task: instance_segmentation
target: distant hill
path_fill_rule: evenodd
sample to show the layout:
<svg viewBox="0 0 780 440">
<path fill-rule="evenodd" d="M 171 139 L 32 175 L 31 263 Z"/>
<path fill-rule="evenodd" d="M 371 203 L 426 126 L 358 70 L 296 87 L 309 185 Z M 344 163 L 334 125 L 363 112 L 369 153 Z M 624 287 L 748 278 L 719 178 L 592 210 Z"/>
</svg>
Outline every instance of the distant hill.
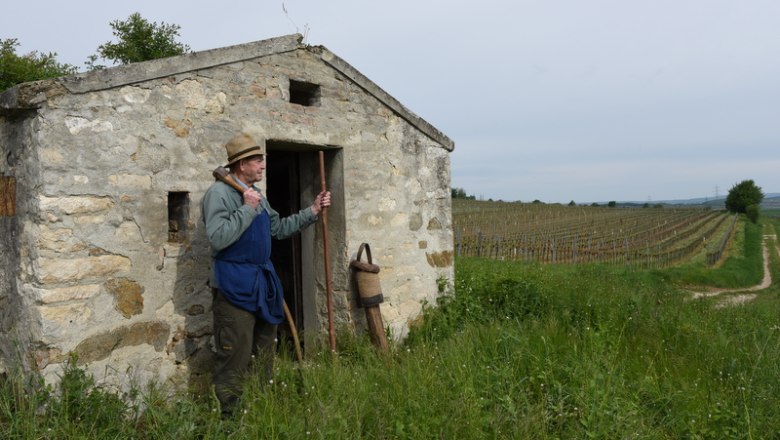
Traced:
<svg viewBox="0 0 780 440">
<path fill-rule="evenodd" d="M 716 198 L 706 197 L 688 199 L 666 200 L 647 202 L 651 204 L 683 205 L 697 205 L 710 206 L 714 208 L 724 208 L 726 196 Z M 766 193 L 761 207 L 766 209 L 769 208 L 780 208 L 780 193 Z M 622 204 L 643 204 L 646 202 L 619 202 Z"/>
<path fill-rule="evenodd" d="M 709 206 L 715 209 L 725 209 L 725 203 L 726 195 L 717 198 L 705 197 L 686 199 L 663 200 L 643 201 L 623 201 L 617 202 L 617 206 L 628 207 L 640 207 L 646 204 L 652 205 L 677 205 L 700 206 Z M 766 193 L 763 201 L 761 205 L 762 209 L 775 209 L 780 208 L 780 193 Z M 598 202 L 599 205 L 606 205 L 608 202 Z"/>
<path fill-rule="evenodd" d="M 761 205 L 762 208 L 767 209 L 780 209 L 780 194 L 773 194 L 771 195 L 766 195 Z"/>
</svg>

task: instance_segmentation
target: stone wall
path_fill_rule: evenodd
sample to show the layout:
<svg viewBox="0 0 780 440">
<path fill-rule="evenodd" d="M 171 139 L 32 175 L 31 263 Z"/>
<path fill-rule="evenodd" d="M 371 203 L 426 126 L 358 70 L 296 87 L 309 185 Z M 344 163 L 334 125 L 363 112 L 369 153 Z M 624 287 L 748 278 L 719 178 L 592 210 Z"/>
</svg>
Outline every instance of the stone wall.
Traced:
<svg viewBox="0 0 780 440">
<path fill-rule="evenodd" d="M 0 175 L 14 176 L 18 184 L 19 208 L 13 225 L 4 219 L 0 227 L 16 230 L 16 238 L 0 240 L 3 251 L 15 247 L 18 257 L 4 257 L 5 268 L 0 274 L 0 302 L 22 319 L 26 335 L 11 334 L 4 318 L 2 348 L 22 339 L 34 367 L 54 379 L 72 352 L 99 380 L 122 385 L 171 381 L 176 383 L 188 377 L 205 377 L 211 362 L 211 294 L 206 284 L 210 254 L 200 218 L 200 200 L 213 180 L 209 172 L 225 161 L 224 142 L 238 132 L 248 132 L 256 137 L 339 149 L 335 202 L 331 250 L 337 322 L 360 329 L 362 325 L 350 289 L 347 265 L 361 242 L 370 242 L 386 299 L 381 312 L 396 336 L 402 338 L 421 309 L 421 301 L 436 298 L 438 277 L 453 278 L 448 150 L 414 125 L 415 120 L 386 95 L 369 93 L 350 76 L 358 76 L 325 49 L 297 46 L 250 59 L 188 69 L 193 56 L 180 57 L 177 73 L 122 84 L 122 67 L 69 80 L 43 82 L 23 119 L 3 112 Z M 169 240 L 168 194 L 181 193 L 189 201 L 185 239 Z M 307 106 L 290 103 L 290 79 L 320 85 L 319 105 Z M 324 279 L 318 274 L 318 310 L 324 314 Z M 17 107 L 25 107 L 25 101 L 15 97 Z M 97 81 L 109 77 L 114 84 Z"/>
</svg>

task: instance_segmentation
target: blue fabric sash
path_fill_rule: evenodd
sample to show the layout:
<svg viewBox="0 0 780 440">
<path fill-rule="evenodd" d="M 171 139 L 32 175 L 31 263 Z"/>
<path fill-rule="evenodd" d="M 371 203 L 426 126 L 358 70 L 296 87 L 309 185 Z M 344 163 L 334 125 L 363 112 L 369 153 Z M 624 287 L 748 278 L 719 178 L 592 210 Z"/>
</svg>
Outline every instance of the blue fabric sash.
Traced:
<svg viewBox="0 0 780 440">
<path fill-rule="evenodd" d="M 236 242 L 216 254 L 215 259 L 215 280 L 219 288 L 230 302 L 240 308 L 256 314 L 270 324 L 281 324 L 284 318 L 284 298 L 281 283 L 270 260 L 271 248 L 270 217 L 264 209 L 255 218 L 250 226 Z"/>
</svg>

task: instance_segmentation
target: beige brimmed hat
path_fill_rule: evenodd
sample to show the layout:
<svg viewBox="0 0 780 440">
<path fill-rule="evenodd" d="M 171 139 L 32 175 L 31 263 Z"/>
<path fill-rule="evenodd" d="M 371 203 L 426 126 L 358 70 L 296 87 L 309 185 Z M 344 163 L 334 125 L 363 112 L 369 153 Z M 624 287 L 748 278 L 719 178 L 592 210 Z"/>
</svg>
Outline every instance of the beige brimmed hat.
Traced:
<svg viewBox="0 0 780 440">
<path fill-rule="evenodd" d="M 225 145 L 227 154 L 228 166 L 242 159 L 257 155 L 265 155 L 265 147 L 264 142 L 259 144 L 255 142 L 253 138 L 247 134 L 241 133 L 228 141 Z"/>
</svg>

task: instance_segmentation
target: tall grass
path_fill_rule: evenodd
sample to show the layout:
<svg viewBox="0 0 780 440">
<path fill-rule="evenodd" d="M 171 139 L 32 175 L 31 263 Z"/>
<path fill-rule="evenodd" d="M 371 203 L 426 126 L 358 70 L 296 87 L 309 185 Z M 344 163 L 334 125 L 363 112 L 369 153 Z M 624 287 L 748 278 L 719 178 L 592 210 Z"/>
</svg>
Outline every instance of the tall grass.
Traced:
<svg viewBox="0 0 780 440">
<path fill-rule="evenodd" d="M 0 438 L 76 438 L 203 439 L 246 438 L 485 439 L 630 438 L 653 439 L 780 438 L 780 392 L 780 305 L 776 286 L 762 293 L 759 300 L 735 308 L 715 308 L 710 300 L 692 300 L 672 283 L 675 274 L 600 266 L 550 266 L 471 259 L 456 260 L 456 278 L 437 307 L 425 307 L 425 317 L 404 342 L 387 355 L 376 355 L 366 338 L 340 335 L 337 357 L 324 350 L 300 366 L 283 354 L 278 360 L 273 381 L 265 384 L 259 377 L 249 377 L 240 410 L 233 418 L 222 420 L 212 396 L 167 395 L 159 389 L 118 397 L 99 388 L 75 368 L 69 368 L 57 390 L 10 376 L 0 386 Z M 730 270 L 727 265 L 709 272 L 717 279 L 719 271 Z M 773 270 L 778 271 L 778 256 L 773 253 Z"/>
</svg>

